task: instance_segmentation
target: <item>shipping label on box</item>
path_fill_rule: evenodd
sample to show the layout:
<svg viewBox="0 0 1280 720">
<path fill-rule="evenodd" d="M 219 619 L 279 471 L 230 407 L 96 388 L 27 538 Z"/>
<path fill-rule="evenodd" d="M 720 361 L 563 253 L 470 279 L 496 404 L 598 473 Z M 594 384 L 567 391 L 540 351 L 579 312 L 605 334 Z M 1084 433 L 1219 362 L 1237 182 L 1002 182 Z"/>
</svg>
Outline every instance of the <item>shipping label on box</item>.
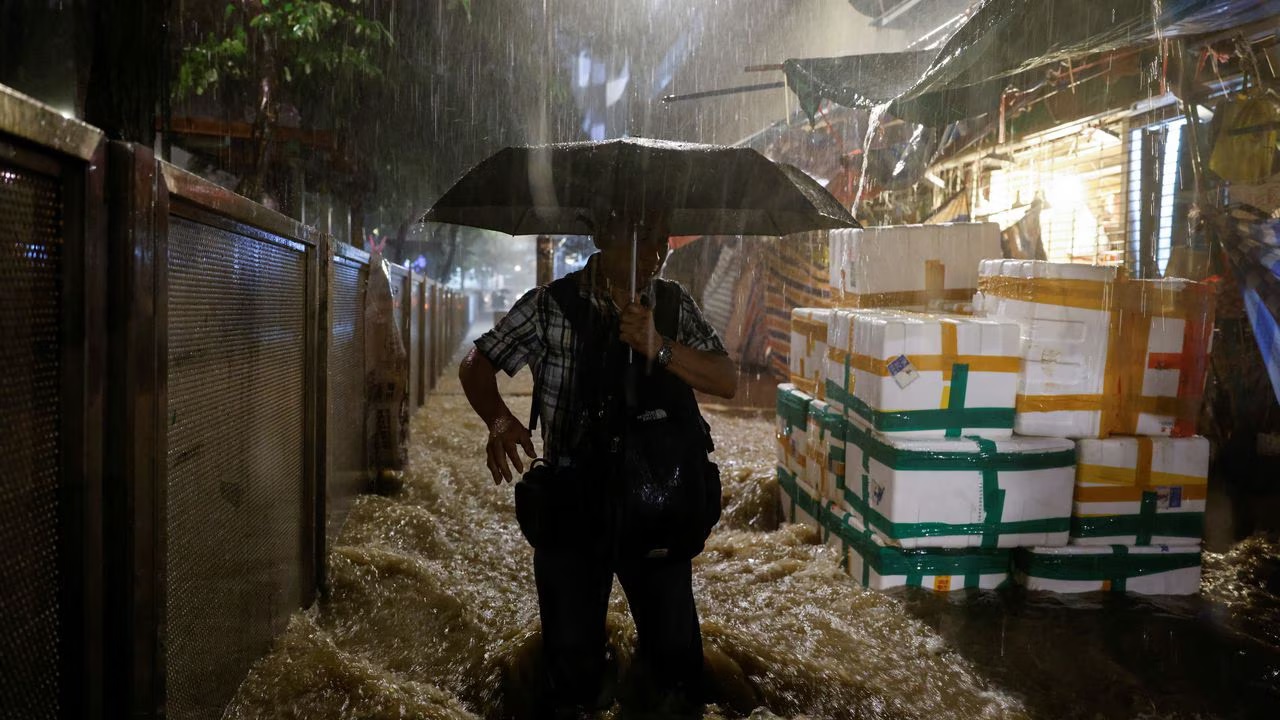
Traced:
<svg viewBox="0 0 1280 720">
<path fill-rule="evenodd" d="M 907 549 L 887 544 L 877 533 L 867 530 L 858 516 L 842 509 L 835 503 L 825 503 L 822 508 L 822 518 L 827 530 L 826 542 L 839 553 L 842 567 L 858 582 L 869 589 L 884 590 L 896 587 L 921 587 L 937 592 L 948 592 L 969 589 L 996 589 L 1006 584 L 1010 577 L 1010 551 L 1001 549 L 949 549 L 929 548 Z"/>
<path fill-rule="evenodd" d="M 1158 595 L 1186 595 L 1199 593 L 1202 555 L 1198 544 L 1180 545 L 1124 546 L 1081 546 L 1020 548 L 1013 553 L 1014 578 L 1029 589 L 1065 593 L 1104 592 Z"/>
<path fill-rule="evenodd" d="M 835 230 L 830 233 L 830 279 L 833 297 L 840 306 L 861 308 L 886 307 L 927 310 L 938 309 L 944 305 L 962 306 L 970 301 L 977 284 L 977 266 L 982 259 L 1002 257 L 998 226 L 993 223 L 955 223 L 951 224 L 873 227 L 861 229 Z"/>
<path fill-rule="evenodd" d="M 827 356 L 828 327 L 832 310 L 823 308 L 794 308 L 791 315 L 791 339 L 789 353 L 789 380 L 801 390 L 814 397 L 821 399 L 825 397 L 824 376 L 824 368 Z"/>
<path fill-rule="evenodd" d="M 1023 363 L 1014 429 L 1018 434 L 1078 438 L 1136 435 L 1187 437 L 1194 435 L 1203 389 L 1213 322 L 1212 296 L 1206 285 L 1182 280 L 1137 281 L 1125 279 L 1115 268 L 1045 262 L 1005 260 L 983 262 L 975 306 L 982 316 L 1017 321 L 1023 334 Z"/>
<path fill-rule="evenodd" d="M 1209 444 L 1207 439 L 1198 436 L 1190 438 L 1151 438 L 1147 437 L 1080 440 L 1077 444 L 1077 473 L 1070 543 L 1084 545 L 1148 545 L 1197 543 L 1202 538 L 1209 460 Z"/>
<path fill-rule="evenodd" d="M 909 439 L 886 436 L 851 424 L 846 426 L 846 473 L 840 493 L 843 506 L 864 519 L 865 524 L 892 544 L 907 547 L 1011 547 L 1023 545 L 1061 545 L 1067 543 L 1075 472 L 1075 444 L 1065 439 L 1017 437 L 995 440 L 981 438 L 941 439 Z"/>
<path fill-rule="evenodd" d="M 946 437 L 977 436 L 995 438 L 1009 437 L 1012 433 L 1021 359 L 1019 326 L 1015 322 L 894 311 L 858 312 L 852 315 L 853 348 L 847 363 L 852 370 L 851 396 L 846 402 L 849 418 L 861 425 L 897 437 Z"/>
</svg>

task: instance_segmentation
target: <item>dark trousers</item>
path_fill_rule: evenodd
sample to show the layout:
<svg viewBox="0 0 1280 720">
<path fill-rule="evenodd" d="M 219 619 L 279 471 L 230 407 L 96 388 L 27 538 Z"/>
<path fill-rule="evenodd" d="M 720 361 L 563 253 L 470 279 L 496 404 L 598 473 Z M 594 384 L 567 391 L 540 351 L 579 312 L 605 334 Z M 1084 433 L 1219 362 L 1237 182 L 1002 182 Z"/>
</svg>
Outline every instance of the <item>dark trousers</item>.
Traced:
<svg viewBox="0 0 1280 720">
<path fill-rule="evenodd" d="M 698 616 L 692 592 L 690 559 L 651 559 L 617 562 L 597 551 L 577 549 L 537 549 L 534 555 L 535 578 L 539 599 L 544 655 L 550 686 L 550 703 L 560 710 L 572 707 L 594 708 L 599 704 L 605 666 L 606 631 L 605 622 L 613 576 L 615 572 L 625 592 L 638 633 L 635 675 L 643 676 L 649 689 L 638 702 L 693 706 L 700 702 L 703 658 Z"/>
</svg>

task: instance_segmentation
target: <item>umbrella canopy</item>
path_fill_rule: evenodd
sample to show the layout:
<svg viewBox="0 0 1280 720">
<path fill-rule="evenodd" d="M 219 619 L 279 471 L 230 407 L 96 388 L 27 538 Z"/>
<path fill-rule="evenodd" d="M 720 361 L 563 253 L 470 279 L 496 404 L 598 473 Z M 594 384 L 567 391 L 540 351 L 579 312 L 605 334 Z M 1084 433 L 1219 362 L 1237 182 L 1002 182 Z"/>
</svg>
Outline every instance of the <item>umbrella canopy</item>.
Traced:
<svg viewBox="0 0 1280 720">
<path fill-rule="evenodd" d="M 593 234 L 591 219 L 604 211 L 626 208 L 636 211 L 664 211 L 671 235 L 784 235 L 801 231 L 859 226 L 846 209 L 814 180 L 790 165 L 772 162 L 753 149 L 634 138 L 616 140 L 504 148 L 469 171 L 423 216 L 422 221 L 451 223 L 496 230 L 514 235 L 541 234 Z"/>
</svg>

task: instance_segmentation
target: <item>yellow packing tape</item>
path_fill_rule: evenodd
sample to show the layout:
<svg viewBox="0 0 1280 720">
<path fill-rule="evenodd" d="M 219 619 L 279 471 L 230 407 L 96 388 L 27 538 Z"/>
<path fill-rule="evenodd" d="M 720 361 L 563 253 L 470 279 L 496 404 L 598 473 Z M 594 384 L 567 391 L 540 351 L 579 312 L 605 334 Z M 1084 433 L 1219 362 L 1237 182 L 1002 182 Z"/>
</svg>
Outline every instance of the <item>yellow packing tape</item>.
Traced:
<svg viewBox="0 0 1280 720">
<path fill-rule="evenodd" d="M 840 293 L 837 298 L 838 305 L 849 308 L 888 308 L 910 306 L 929 306 L 931 300 L 958 302 L 966 302 L 972 299 L 975 291 L 973 288 L 944 289 L 939 297 L 937 293 L 926 290 L 873 293 Z"/>
</svg>

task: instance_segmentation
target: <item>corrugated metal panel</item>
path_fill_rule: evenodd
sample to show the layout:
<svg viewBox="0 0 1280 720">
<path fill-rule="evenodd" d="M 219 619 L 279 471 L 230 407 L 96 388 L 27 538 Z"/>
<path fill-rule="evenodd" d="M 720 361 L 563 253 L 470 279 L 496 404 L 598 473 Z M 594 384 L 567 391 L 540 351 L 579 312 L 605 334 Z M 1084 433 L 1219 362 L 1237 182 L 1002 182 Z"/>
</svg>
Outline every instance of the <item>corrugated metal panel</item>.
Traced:
<svg viewBox="0 0 1280 720">
<path fill-rule="evenodd" d="M 327 500 L 328 512 L 326 530 L 331 546 L 336 540 L 354 499 L 365 487 L 368 479 L 364 429 L 365 397 L 364 356 L 364 304 L 369 272 L 367 265 L 339 257 L 335 258 L 329 292 L 331 305 L 330 352 L 328 364 L 329 404 L 328 437 L 329 458 Z"/>
<path fill-rule="evenodd" d="M 5 470 L 0 475 L 0 614 L 0 709 L 5 717 L 38 719 L 59 717 L 59 644 L 61 633 L 58 599 L 63 581 L 59 568 L 59 535 L 61 468 L 61 344 L 60 340 L 63 198 L 57 181 L 0 162 L 0 225 L 6 237 L 0 244 L 0 364 L 0 460 Z"/>
<path fill-rule="evenodd" d="M 304 509 L 306 282 L 303 248 L 291 247 L 171 216 L 168 243 L 168 365 L 166 523 L 166 715 L 171 718 L 218 718 L 254 660 L 260 657 L 301 600 L 309 510 Z"/>
</svg>

